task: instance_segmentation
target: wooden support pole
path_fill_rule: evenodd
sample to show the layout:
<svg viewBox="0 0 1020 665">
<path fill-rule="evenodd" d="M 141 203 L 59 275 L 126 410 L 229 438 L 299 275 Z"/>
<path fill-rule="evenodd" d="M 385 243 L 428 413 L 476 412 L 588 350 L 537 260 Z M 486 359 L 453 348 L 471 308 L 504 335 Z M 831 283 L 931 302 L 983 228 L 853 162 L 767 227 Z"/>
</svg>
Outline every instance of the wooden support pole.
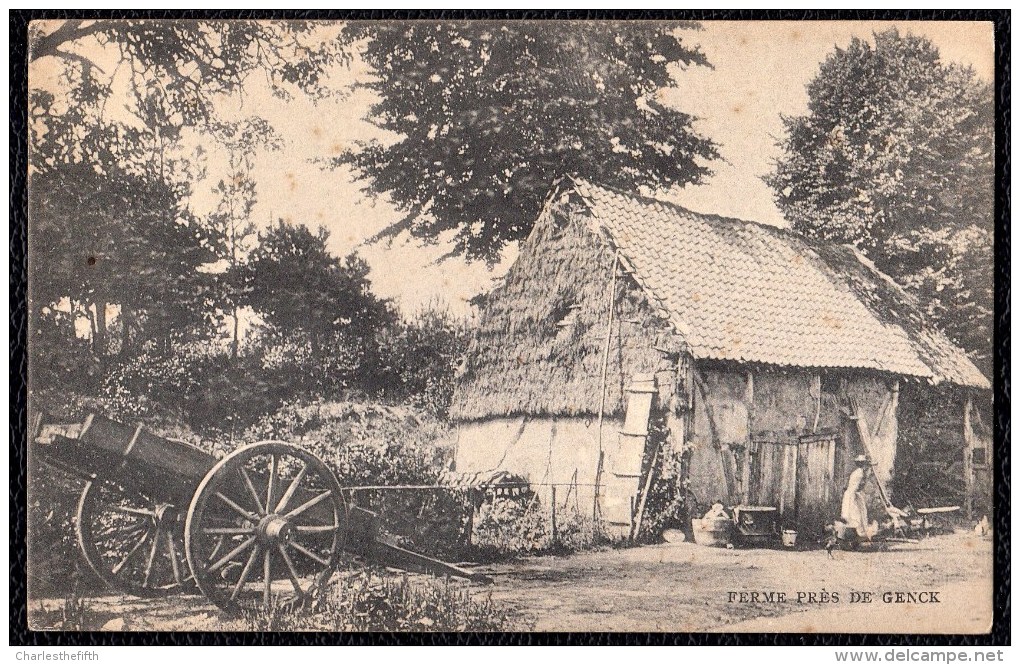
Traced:
<svg viewBox="0 0 1020 665">
<path fill-rule="evenodd" d="M 745 396 L 745 401 L 747 413 L 747 437 L 744 455 L 743 471 L 741 480 L 743 495 L 742 499 L 745 504 L 753 501 L 751 494 L 753 470 L 755 466 L 754 462 L 755 452 L 753 439 L 755 423 L 755 409 L 754 405 L 755 385 L 753 372 L 749 369 L 747 373 Z"/>
<path fill-rule="evenodd" d="M 747 411 L 748 442 L 750 442 L 753 436 L 755 410 L 754 406 L 755 390 L 755 386 L 754 375 L 752 371 L 748 371 L 747 375 L 745 395 L 745 400 Z"/>
<path fill-rule="evenodd" d="M 726 500 L 731 501 L 735 499 L 734 492 L 734 481 L 732 477 L 728 459 L 716 427 L 714 411 L 707 397 L 707 390 L 704 385 L 704 380 L 696 369 L 693 375 L 695 388 L 700 392 L 713 445 L 718 450 L 722 474 L 725 486 Z"/>
<path fill-rule="evenodd" d="M 965 398 L 963 420 L 963 436 L 964 440 L 963 463 L 965 489 L 964 506 L 967 520 L 973 520 L 973 500 L 974 486 L 973 459 L 973 440 L 971 422 L 971 414 L 973 403 L 971 392 L 967 390 Z"/>
<path fill-rule="evenodd" d="M 872 440 L 870 431 L 855 397 L 851 395 L 847 398 L 851 409 L 850 416 L 856 424 L 857 433 L 869 463 L 868 468 L 875 481 L 880 498 L 887 513 L 899 530 L 900 528 L 900 516 L 892 511 L 894 507 L 889 498 L 873 464 L 874 458 L 871 453 L 871 444 Z"/>
<path fill-rule="evenodd" d="M 468 513 L 465 538 L 465 546 L 470 547 L 472 543 L 473 529 L 473 525 L 475 518 L 475 514 L 476 510 L 474 501 L 469 497 L 470 502 L 471 500 L 471 506 Z"/>
<path fill-rule="evenodd" d="M 657 444 L 648 470 L 644 486 L 642 491 L 638 508 L 632 524 L 632 530 L 630 534 L 630 540 L 635 541 L 639 534 L 652 482 L 657 468 L 660 448 Z"/>
<path fill-rule="evenodd" d="M 817 374 L 812 377 L 815 406 L 815 413 L 812 426 L 812 433 L 816 433 L 820 419 L 822 395 L 821 382 L 821 374 Z"/>
<path fill-rule="evenodd" d="M 594 496 L 593 519 L 597 520 L 599 512 L 599 493 L 604 461 L 603 428 L 606 399 L 607 379 L 615 306 L 616 279 L 620 257 L 619 250 L 615 250 L 612 264 L 610 286 L 608 296 L 608 318 L 602 360 L 600 385 L 601 389 L 600 400 L 597 422 L 597 439 L 599 455 L 596 472 L 596 485 L 594 489 Z"/>
</svg>

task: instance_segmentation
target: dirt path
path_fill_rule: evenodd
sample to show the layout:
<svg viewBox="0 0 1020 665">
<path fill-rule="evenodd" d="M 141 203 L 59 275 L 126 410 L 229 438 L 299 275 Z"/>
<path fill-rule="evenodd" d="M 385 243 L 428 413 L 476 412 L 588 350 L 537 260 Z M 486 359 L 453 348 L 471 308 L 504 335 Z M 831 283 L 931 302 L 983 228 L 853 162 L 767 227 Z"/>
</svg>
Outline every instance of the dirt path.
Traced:
<svg viewBox="0 0 1020 665">
<path fill-rule="evenodd" d="M 495 579 L 495 584 L 475 592 L 517 609 L 538 631 L 799 632 L 986 632 L 991 624 L 991 542 L 966 532 L 910 543 L 890 544 L 878 551 L 836 552 L 831 559 L 824 551 L 736 550 L 706 548 L 687 543 L 605 551 L 561 557 L 539 557 L 482 568 Z M 223 617 L 201 597 L 185 596 L 156 601 L 113 596 L 89 600 L 95 628 L 122 630 L 223 630 Z M 29 608 L 35 627 L 44 628 L 59 612 L 61 600 L 36 602 Z M 936 592 L 937 603 L 886 603 L 882 598 L 883 592 Z M 850 591 L 874 592 L 873 603 L 850 604 Z M 839 594 L 839 603 L 821 603 L 823 592 Z M 798 602 L 797 593 L 814 593 L 814 602 Z M 781 602 L 776 602 L 780 591 L 787 595 Z M 757 597 L 733 594 L 759 592 Z M 930 594 L 912 600 L 931 599 Z"/>
<path fill-rule="evenodd" d="M 732 550 L 699 547 L 691 544 L 664 545 L 553 558 L 547 557 L 491 569 L 497 581 L 492 597 L 521 609 L 535 620 L 535 630 L 585 631 L 752 632 L 794 631 L 803 632 L 986 632 L 991 624 L 991 542 L 969 534 L 956 534 L 913 543 L 894 544 L 884 551 L 836 552 L 831 559 L 822 551 Z M 936 591 L 940 603 L 882 603 L 882 592 Z M 786 602 L 742 602 L 730 592 L 786 592 Z M 818 602 L 823 591 L 839 594 L 840 603 L 797 602 L 797 592 L 814 592 Z M 875 592 L 874 603 L 849 604 L 850 591 Z"/>
</svg>

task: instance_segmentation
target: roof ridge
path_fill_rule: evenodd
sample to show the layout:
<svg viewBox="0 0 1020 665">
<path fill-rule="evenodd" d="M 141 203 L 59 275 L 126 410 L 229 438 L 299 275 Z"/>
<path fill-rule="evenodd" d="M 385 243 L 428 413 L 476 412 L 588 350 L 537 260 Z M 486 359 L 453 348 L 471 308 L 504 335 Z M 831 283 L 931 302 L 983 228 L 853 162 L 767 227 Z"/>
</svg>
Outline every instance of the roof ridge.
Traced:
<svg viewBox="0 0 1020 665">
<path fill-rule="evenodd" d="M 642 203 L 655 203 L 670 207 L 681 213 L 703 220 L 710 220 L 756 226 L 772 232 L 776 232 L 799 239 L 810 246 L 818 242 L 795 231 L 791 228 L 786 228 L 754 220 L 696 211 L 669 200 L 637 193 L 628 192 L 612 186 L 596 183 L 576 175 L 568 175 L 565 179 L 572 181 L 576 185 L 603 190 Z"/>
</svg>

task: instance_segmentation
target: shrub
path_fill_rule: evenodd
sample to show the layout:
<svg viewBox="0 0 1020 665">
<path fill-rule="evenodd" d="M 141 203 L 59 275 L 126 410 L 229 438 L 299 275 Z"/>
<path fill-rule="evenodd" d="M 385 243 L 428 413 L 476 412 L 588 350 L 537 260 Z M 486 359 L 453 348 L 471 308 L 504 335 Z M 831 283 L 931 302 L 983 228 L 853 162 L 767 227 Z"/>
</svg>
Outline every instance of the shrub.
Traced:
<svg viewBox="0 0 1020 665">
<path fill-rule="evenodd" d="M 42 312 L 34 322 L 28 342 L 28 350 L 31 366 L 31 380 L 34 386 L 73 386 L 80 391 L 95 391 L 101 378 L 100 364 L 92 351 L 91 342 L 74 334 L 74 317 L 68 313 L 44 307 Z"/>
<path fill-rule="evenodd" d="M 645 519 L 642 525 L 640 538 L 646 542 L 658 539 L 665 530 L 671 528 L 689 532 L 692 509 L 696 509 L 692 504 L 692 499 L 689 489 L 689 481 L 681 479 L 683 451 L 668 449 L 660 462 L 660 467 L 650 488 L 646 506 Z"/>
<path fill-rule="evenodd" d="M 471 557 L 482 560 L 500 559 L 526 554 L 563 553 L 591 549 L 608 544 L 610 540 L 601 527 L 588 515 L 583 514 L 571 507 L 558 508 L 555 540 L 552 531 L 552 518 L 550 508 L 530 494 L 519 497 L 497 497 L 482 504 L 474 519 Z"/>
<path fill-rule="evenodd" d="M 482 558 L 493 558 L 521 554 L 534 553 L 546 549 L 550 534 L 550 518 L 536 501 L 526 495 L 525 499 L 515 498 L 496 498 L 480 507 L 475 517 L 472 538 L 473 547 Z"/>
<path fill-rule="evenodd" d="M 81 560 L 74 529 L 74 519 L 78 498 L 85 485 L 82 481 L 38 464 L 34 462 L 29 466 L 28 527 L 28 584 L 31 598 L 66 593 L 70 582 L 76 584 L 87 566 Z M 90 588 L 101 588 L 101 583 L 90 572 L 84 576 Z"/>
<path fill-rule="evenodd" d="M 452 317 L 446 308 L 433 304 L 417 313 L 411 320 L 391 326 L 382 337 L 380 354 L 383 364 L 380 381 L 388 394 L 433 415 L 445 416 L 452 398 L 455 372 L 466 348 L 469 334 L 465 323 Z"/>
<path fill-rule="evenodd" d="M 226 628 L 256 631 L 305 631 L 468 632 L 519 631 L 531 628 L 522 616 L 511 608 L 497 604 L 489 597 L 480 599 L 469 588 L 448 579 L 386 575 L 371 569 L 360 569 L 347 572 L 334 581 L 310 609 L 287 610 L 274 608 L 245 615 L 238 625 Z"/>
<path fill-rule="evenodd" d="M 409 408 L 362 402 L 332 401 L 315 401 L 308 403 L 288 403 L 270 415 L 262 417 L 244 432 L 242 439 L 246 442 L 273 439 L 299 444 L 315 454 L 334 470 L 341 484 L 346 486 L 375 485 L 437 484 L 449 463 L 451 451 L 439 444 L 449 433 L 448 425 L 437 419 L 423 415 Z"/>
</svg>

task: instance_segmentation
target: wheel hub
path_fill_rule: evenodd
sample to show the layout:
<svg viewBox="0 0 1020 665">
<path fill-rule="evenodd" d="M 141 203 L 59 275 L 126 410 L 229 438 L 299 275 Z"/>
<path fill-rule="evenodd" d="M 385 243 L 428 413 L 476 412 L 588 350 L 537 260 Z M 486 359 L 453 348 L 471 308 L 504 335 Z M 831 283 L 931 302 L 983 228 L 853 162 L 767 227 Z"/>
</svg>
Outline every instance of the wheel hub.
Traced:
<svg viewBox="0 0 1020 665">
<path fill-rule="evenodd" d="M 263 518 L 258 525 L 257 532 L 263 542 L 273 544 L 287 541 L 290 537 L 292 532 L 292 526 L 287 518 L 274 514 L 270 514 Z"/>
<path fill-rule="evenodd" d="M 155 519 L 158 525 L 169 525 L 177 523 L 180 518 L 180 514 L 172 504 L 161 504 L 155 507 Z"/>
</svg>

